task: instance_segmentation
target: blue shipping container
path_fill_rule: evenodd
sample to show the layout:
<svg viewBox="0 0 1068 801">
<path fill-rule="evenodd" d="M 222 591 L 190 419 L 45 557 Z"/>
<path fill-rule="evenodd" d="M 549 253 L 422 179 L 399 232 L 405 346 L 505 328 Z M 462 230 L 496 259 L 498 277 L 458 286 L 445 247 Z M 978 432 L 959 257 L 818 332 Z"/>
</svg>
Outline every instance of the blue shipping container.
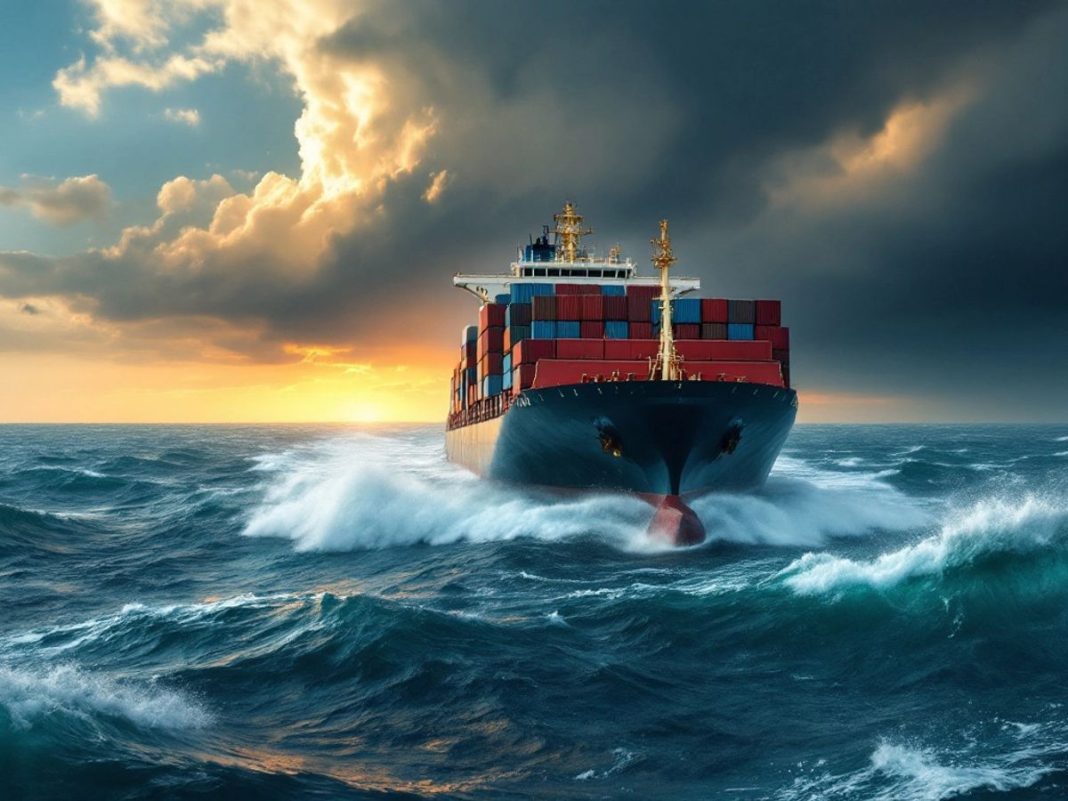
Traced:
<svg viewBox="0 0 1068 801">
<path fill-rule="evenodd" d="M 673 300 L 672 313 L 673 322 L 683 324 L 697 324 L 701 323 L 701 303 L 700 299 L 695 298 L 693 299 L 679 299 Z"/>
<path fill-rule="evenodd" d="M 626 291 L 625 286 L 621 285 L 602 285 L 602 294 L 606 296 L 626 296 Z"/>
<path fill-rule="evenodd" d="M 556 331 L 556 323 L 552 321 L 535 320 L 532 324 L 531 329 L 531 339 L 553 339 L 557 338 Z"/>
<path fill-rule="evenodd" d="M 477 342 L 478 336 L 478 325 L 469 325 L 464 328 L 462 336 L 462 344 L 470 342 Z"/>
<path fill-rule="evenodd" d="M 511 390 L 513 385 L 512 382 L 513 377 L 511 369 L 506 369 L 502 377 L 502 386 L 503 390 Z"/>
<path fill-rule="evenodd" d="M 746 323 L 729 323 L 727 327 L 727 334 L 728 340 L 752 340 L 755 336 L 754 324 Z"/>
<path fill-rule="evenodd" d="M 496 374 L 486 376 L 483 380 L 483 396 L 489 397 L 499 395 L 503 387 L 503 379 L 501 375 Z"/>
<path fill-rule="evenodd" d="M 530 303 L 534 296 L 554 295 L 554 285 L 545 283 L 512 283 L 510 286 L 510 298 L 512 303 Z"/>
<path fill-rule="evenodd" d="M 580 337 L 580 325 L 579 321 L 556 321 L 556 337 L 561 339 L 568 338 L 574 339 Z"/>
<path fill-rule="evenodd" d="M 604 333 L 606 339 L 625 339 L 629 338 L 629 325 L 627 321 L 615 321 L 611 320 L 605 322 L 605 329 Z"/>
<path fill-rule="evenodd" d="M 499 294 L 495 296 L 495 302 L 498 304 L 507 305 L 511 299 L 509 294 Z"/>
<path fill-rule="evenodd" d="M 502 370 L 505 375 L 511 374 L 512 366 L 512 354 L 508 353 L 503 356 L 502 363 Z"/>
</svg>

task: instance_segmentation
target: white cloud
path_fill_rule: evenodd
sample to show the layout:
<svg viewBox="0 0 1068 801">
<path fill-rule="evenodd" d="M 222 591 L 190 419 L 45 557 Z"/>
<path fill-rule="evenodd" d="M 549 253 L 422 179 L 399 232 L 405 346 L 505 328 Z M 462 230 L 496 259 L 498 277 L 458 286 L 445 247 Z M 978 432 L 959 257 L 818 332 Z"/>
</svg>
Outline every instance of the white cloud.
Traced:
<svg viewBox="0 0 1068 801">
<path fill-rule="evenodd" d="M 198 126 L 200 122 L 200 115 L 198 110 L 194 108 L 167 108 L 164 112 L 164 117 L 169 121 L 194 127 Z"/>
<path fill-rule="evenodd" d="M 0 186 L 0 205 L 27 207 L 35 217 L 56 225 L 67 226 L 90 218 L 101 219 L 106 215 L 111 203 L 111 195 L 109 186 L 96 175 L 72 177 L 58 183 L 53 180 L 24 176 L 22 185 L 17 188 Z"/>
</svg>

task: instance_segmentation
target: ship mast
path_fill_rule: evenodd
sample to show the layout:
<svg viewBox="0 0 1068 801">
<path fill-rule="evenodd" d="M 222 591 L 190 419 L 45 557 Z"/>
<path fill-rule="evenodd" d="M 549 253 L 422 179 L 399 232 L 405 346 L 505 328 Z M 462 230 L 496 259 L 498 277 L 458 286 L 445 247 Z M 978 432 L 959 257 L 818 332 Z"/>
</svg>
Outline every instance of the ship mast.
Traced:
<svg viewBox="0 0 1068 801">
<path fill-rule="evenodd" d="M 681 376 L 678 356 L 675 349 L 672 330 L 670 271 L 671 265 L 677 261 L 673 254 L 668 227 L 668 221 L 664 219 L 659 221 L 659 238 L 650 241 L 654 248 L 654 254 L 651 260 L 653 265 L 660 271 L 661 287 L 661 315 L 660 348 L 656 364 L 651 372 L 650 378 L 654 378 L 656 366 L 660 367 L 661 379 L 666 381 L 679 380 Z"/>
<path fill-rule="evenodd" d="M 554 214 L 553 218 L 556 224 L 554 232 L 559 238 L 557 253 L 562 253 L 562 261 L 574 263 L 578 254 L 581 236 L 593 233 L 591 229 L 582 227 L 584 217 L 577 214 L 573 202 L 565 202 L 563 212 Z"/>
</svg>

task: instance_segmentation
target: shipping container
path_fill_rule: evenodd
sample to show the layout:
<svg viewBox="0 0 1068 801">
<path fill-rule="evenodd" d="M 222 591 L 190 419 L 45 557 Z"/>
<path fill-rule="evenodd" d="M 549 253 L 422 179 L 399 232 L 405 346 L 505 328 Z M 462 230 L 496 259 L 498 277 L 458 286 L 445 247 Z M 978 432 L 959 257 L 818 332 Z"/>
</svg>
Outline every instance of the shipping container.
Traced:
<svg viewBox="0 0 1068 801">
<path fill-rule="evenodd" d="M 515 367 L 513 371 L 513 390 L 522 390 L 532 386 L 536 369 L 535 363 L 524 363 Z"/>
<path fill-rule="evenodd" d="M 755 302 L 751 300 L 730 300 L 728 303 L 728 323 L 747 323 L 751 324 L 755 323 Z"/>
<path fill-rule="evenodd" d="M 510 292 L 511 302 L 516 303 L 531 303 L 533 298 L 537 296 L 550 296 L 554 294 L 554 288 L 552 284 L 546 283 L 512 283 L 510 286 Z"/>
<path fill-rule="evenodd" d="M 536 295 L 533 299 L 532 304 L 532 321 L 556 321 L 556 296 L 551 295 L 543 296 Z"/>
<path fill-rule="evenodd" d="M 580 322 L 580 338 L 590 338 L 603 339 L 605 334 L 605 325 L 603 321 L 584 320 Z"/>
<path fill-rule="evenodd" d="M 790 361 L 790 351 L 788 350 L 772 349 L 772 358 L 780 362 L 785 365 L 789 365 Z"/>
<path fill-rule="evenodd" d="M 532 309 L 530 303 L 513 303 L 507 307 L 505 318 L 505 324 L 510 327 L 516 325 L 521 326 L 525 326 L 530 324 L 532 317 Z"/>
<path fill-rule="evenodd" d="M 754 339 L 755 330 L 753 324 L 745 323 L 728 323 L 728 340 L 750 340 Z"/>
<path fill-rule="evenodd" d="M 462 367 L 467 367 L 472 366 L 477 363 L 477 340 L 463 344 L 460 349 L 460 363 Z"/>
<path fill-rule="evenodd" d="M 653 339 L 653 328 L 651 323 L 647 322 L 638 322 L 630 321 L 629 328 L 630 338 L 636 340 Z"/>
<path fill-rule="evenodd" d="M 726 324 L 728 321 L 728 300 L 720 298 L 703 298 L 701 301 L 701 314 L 703 323 L 721 323 Z"/>
<path fill-rule="evenodd" d="M 521 342 L 513 351 L 513 368 L 523 364 L 534 364 L 539 358 L 555 358 L 556 352 L 556 340 L 531 339 Z"/>
<path fill-rule="evenodd" d="M 478 342 L 478 348 L 477 355 L 479 362 L 483 359 L 487 353 L 501 353 L 503 350 L 503 345 L 504 327 L 493 327 L 484 330 L 480 335 Z"/>
<path fill-rule="evenodd" d="M 482 388 L 482 393 L 484 397 L 493 397 L 501 394 L 503 387 L 502 375 L 488 375 L 483 379 Z"/>
<path fill-rule="evenodd" d="M 481 332 L 492 327 L 499 327 L 503 328 L 505 325 L 505 314 L 506 306 L 501 304 L 493 303 L 482 304 L 479 313 L 479 331 Z"/>
<path fill-rule="evenodd" d="M 580 325 L 579 321 L 565 321 L 561 320 L 556 323 L 556 334 L 557 338 L 579 338 L 580 334 Z"/>
<path fill-rule="evenodd" d="M 675 341 L 677 353 L 687 361 L 768 361 L 772 360 L 772 349 L 769 342 L 760 340 L 741 340 L 737 341 L 715 340 L 684 340 L 680 339 Z"/>
<path fill-rule="evenodd" d="M 646 359 L 655 358 L 660 349 L 660 344 L 658 340 L 654 339 L 643 339 L 633 338 L 627 341 L 629 344 L 629 357 L 632 359 Z"/>
<path fill-rule="evenodd" d="M 628 295 L 627 300 L 627 318 L 630 323 L 642 322 L 647 323 L 651 321 L 651 307 L 649 298 L 641 296 L 634 296 Z"/>
<path fill-rule="evenodd" d="M 777 326 L 781 325 L 781 301 L 777 300 L 757 300 L 755 303 L 755 324 L 762 326 Z"/>
<path fill-rule="evenodd" d="M 581 296 L 581 319 L 587 321 L 602 321 L 605 316 L 604 301 L 603 296 L 599 295 L 585 295 Z"/>
<path fill-rule="evenodd" d="M 513 375 L 511 369 L 502 374 L 502 390 L 505 392 L 509 392 L 513 387 Z"/>
<path fill-rule="evenodd" d="M 563 283 L 558 283 L 555 287 L 555 293 L 558 296 L 573 295 L 582 295 L 585 291 L 584 285 Z"/>
<path fill-rule="evenodd" d="M 552 340 L 556 338 L 556 323 L 551 321 L 535 319 L 532 323 L 531 328 L 531 339 L 538 340 Z"/>
<path fill-rule="evenodd" d="M 513 326 L 505 329 L 505 336 L 503 346 L 504 351 L 511 350 L 515 345 L 531 336 L 531 327 L 529 326 Z"/>
<path fill-rule="evenodd" d="M 469 325 L 464 327 L 462 334 L 461 343 L 463 344 L 469 342 L 477 342 L 479 331 L 478 325 Z"/>
<path fill-rule="evenodd" d="M 556 321 L 578 321 L 582 319 L 582 306 L 583 296 L 575 294 L 576 295 L 558 295 L 556 298 Z"/>
<path fill-rule="evenodd" d="M 503 355 L 502 362 L 502 374 L 508 374 L 513 370 L 512 358 L 513 358 L 511 353 L 507 353 Z"/>
<path fill-rule="evenodd" d="M 608 339 L 627 339 L 629 336 L 629 324 L 625 321 L 613 320 L 609 320 L 604 323 L 604 336 Z"/>
<path fill-rule="evenodd" d="M 680 298 L 672 301 L 672 317 L 673 323 L 688 324 L 695 324 L 699 325 L 702 322 L 701 317 L 701 300 L 698 298 Z"/>
<path fill-rule="evenodd" d="M 561 338 L 556 340 L 556 359 L 604 359 L 604 339 L 565 339 Z"/>
<path fill-rule="evenodd" d="M 660 295 L 660 287 L 655 285 L 627 285 L 626 290 L 627 298 L 638 298 L 645 301 L 650 300 Z"/>
<path fill-rule="evenodd" d="M 500 353 L 487 353 L 478 365 L 478 375 L 480 379 L 484 379 L 487 375 L 500 375 L 503 371 L 503 355 Z"/>
<path fill-rule="evenodd" d="M 627 299 L 623 296 L 605 296 L 602 298 L 603 306 L 603 319 L 607 320 L 624 321 L 628 320 L 627 305 Z"/>
<path fill-rule="evenodd" d="M 676 340 L 683 339 L 696 340 L 700 338 L 701 330 L 700 324 L 688 323 L 673 324 L 673 335 Z"/>
<path fill-rule="evenodd" d="M 622 285 L 602 285 L 602 295 L 607 296 L 626 296 L 626 288 Z"/>
<path fill-rule="evenodd" d="M 790 346 L 789 343 L 789 328 L 777 326 L 763 326 L 759 325 L 755 327 L 755 338 L 768 340 L 771 344 L 772 348 L 780 350 L 788 350 Z"/>
<path fill-rule="evenodd" d="M 495 296 L 495 303 L 503 305 L 507 305 L 510 301 L 510 296 L 509 292 L 504 294 L 499 294 Z"/>
<path fill-rule="evenodd" d="M 728 335 L 727 332 L 727 324 L 718 322 L 710 323 L 705 322 L 701 326 L 701 338 L 707 340 L 726 340 Z"/>
</svg>

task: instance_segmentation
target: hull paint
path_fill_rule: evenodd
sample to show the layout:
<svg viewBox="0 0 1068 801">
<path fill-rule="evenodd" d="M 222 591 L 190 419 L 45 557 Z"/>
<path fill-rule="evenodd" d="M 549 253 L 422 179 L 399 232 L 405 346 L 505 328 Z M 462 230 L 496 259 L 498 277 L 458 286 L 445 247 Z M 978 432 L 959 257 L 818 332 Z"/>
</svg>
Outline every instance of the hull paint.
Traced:
<svg viewBox="0 0 1068 801">
<path fill-rule="evenodd" d="M 585 384 L 524 391 L 502 417 L 446 432 L 447 457 L 483 476 L 513 483 L 580 489 L 607 489 L 662 496 L 682 496 L 710 491 L 754 489 L 763 484 L 793 424 L 796 414 L 796 394 L 792 389 L 748 383 L 645 381 Z"/>
</svg>

